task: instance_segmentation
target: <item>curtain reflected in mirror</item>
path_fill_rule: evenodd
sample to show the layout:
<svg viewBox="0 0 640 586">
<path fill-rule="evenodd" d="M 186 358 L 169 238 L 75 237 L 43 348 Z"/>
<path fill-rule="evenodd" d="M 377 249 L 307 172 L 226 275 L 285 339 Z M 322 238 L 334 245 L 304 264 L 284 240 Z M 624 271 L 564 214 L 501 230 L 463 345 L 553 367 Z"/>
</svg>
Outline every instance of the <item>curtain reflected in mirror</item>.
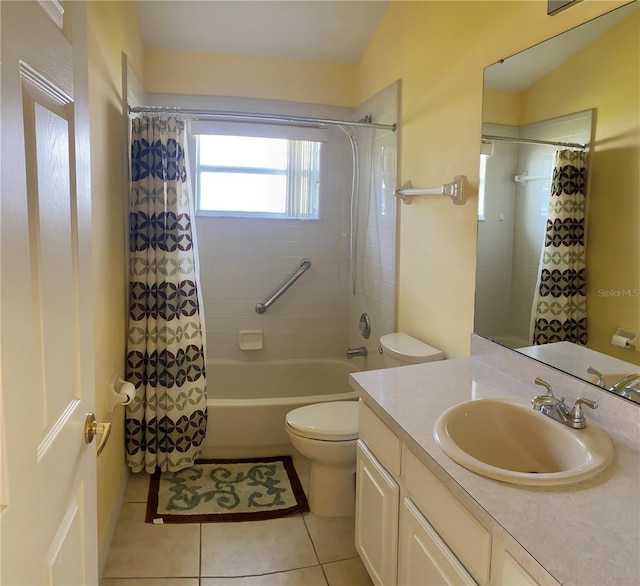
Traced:
<svg viewBox="0 0 640 586">
<path fill-rule="evenodd" d="M 583 150 L 560 149 L 554 152 L 552 175 L 545 232 L 533 306 L 533 331 L 532 340 L 534 345 L 565 341 L 587 346 L 587 320 L 585 258 L 585 220 L 587 165 L 587 153 Z"/>
</svg>

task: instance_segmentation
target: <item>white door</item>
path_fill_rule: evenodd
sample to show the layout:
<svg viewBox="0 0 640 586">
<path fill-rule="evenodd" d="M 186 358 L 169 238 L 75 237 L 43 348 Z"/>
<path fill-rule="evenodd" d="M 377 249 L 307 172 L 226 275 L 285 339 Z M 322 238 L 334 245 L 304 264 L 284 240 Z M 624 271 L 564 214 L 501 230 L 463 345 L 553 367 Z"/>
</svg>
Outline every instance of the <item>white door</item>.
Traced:
<svg viewBox="0 0 640 586">
<path fill-rule="evenodd" d="M 355 546 L 374 584 L 378 586 L 392 586 L 396 585 L 397 569 L 398 520 L 399 510 L 399 487 L 393 478 L 382 466 L 362 441 L 358 439 L 357 448 Z"/>
<path fill-rule="evenodd" d="M 1 2 L 1 75 L 2 139 L 0 296 L 1 308 L 2 419 L 1 576 L 2 585 L 45 584 L 97 584 L 96 487 L 96 443 L 86 445 L 84 435 L 85 420 L 94 403 L 89 172 L 86 73 L 85 15 L 83 3 L 65 2 L 67 12 L 62 15 L 59 3 L 46 0 L 39 2 Z M 74 60 L 83 65 L 74 83 Z M 73 46 L 66 38 L 73 33 Z"/>
</svg>

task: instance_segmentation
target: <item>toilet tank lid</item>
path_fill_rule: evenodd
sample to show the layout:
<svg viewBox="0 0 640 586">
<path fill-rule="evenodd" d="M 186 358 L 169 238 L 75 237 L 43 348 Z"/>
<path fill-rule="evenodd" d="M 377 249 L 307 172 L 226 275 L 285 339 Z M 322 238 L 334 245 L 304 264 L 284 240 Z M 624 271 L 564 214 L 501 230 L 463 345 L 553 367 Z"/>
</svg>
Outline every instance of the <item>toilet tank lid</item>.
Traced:
<svg viewBox="0 0 640 586">
<path fill-rule="evenodd" d="M 413 337 L 401 332 L 384 335 L 380 337 L 380 343 L 384 351 L 396 359 L 411 363 L 419 363 L 440 360 L 444 358 L 443 352 Z"/>
</svg>

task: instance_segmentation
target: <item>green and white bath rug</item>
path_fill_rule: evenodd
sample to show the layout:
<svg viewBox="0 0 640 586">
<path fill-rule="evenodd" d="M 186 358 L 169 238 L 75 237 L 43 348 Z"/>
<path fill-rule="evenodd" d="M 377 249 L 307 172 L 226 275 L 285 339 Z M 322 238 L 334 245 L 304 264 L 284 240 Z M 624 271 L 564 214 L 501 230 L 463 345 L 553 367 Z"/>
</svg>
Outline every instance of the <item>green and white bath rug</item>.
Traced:
<svg viewBox="0 0 640 586">
<path fill-rule="evenodd" d="M 232 460 L 197 460 L 195 465 L 178 472 L 156 472 L 150 479 L 146 523 L 195 523 L 241 521 L 271 519 L 309 510 L 306 498 L 290 456 L 281 456 L 256 459 Z"/>
</svg>

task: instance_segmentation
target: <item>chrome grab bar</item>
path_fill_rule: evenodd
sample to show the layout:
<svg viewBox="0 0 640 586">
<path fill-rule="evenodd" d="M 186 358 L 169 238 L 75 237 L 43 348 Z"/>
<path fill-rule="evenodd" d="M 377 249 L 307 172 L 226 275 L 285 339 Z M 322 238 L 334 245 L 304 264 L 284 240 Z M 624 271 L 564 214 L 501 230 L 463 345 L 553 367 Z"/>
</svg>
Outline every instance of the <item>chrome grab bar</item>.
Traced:
<svg viewBox="0 0 640 586">
<path fill-rule="evenodd" d="M 260 303 L 255 306 L 256 313 L 262 314 L 265 313 L 268 308 L 298 279 L 303 273 L 311 267 L 311 262 L 309 259 L 305 258 L 301 260 L 300 267 L 265 303 Z"/>
</svg>

